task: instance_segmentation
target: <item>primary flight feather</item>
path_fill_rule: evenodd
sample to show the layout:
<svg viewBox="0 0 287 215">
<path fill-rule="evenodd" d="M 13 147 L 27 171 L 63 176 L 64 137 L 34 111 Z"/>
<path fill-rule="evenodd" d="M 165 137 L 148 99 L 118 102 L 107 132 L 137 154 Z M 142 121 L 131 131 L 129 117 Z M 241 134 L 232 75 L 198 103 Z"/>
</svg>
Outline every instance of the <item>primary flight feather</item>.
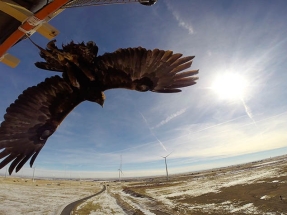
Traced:
<svg viewBox="0 0 287 215">
<path fill-rule="evenodd" d="M 28 88 L 19 96 L 17 100 L 8 107 L 0 128 L 0 157 L 1 161 L 0 165 L 0 169 L 11 162 L 9 169 L 9 174 L 11 174 L 15 168 L 17 173 L 30 158 L 31 168 L 37 156 L 49 137 L 53 134 L 64 119 L 77 105 L 84 101 L 88 101 L 95 102 L 103 106 L 105 98 L 103 91 L 114 88 L 124 88 L 143 92 L 148 91 L 163 93 L 174 93 L 182 91 L 178 88 L 186 87 L 195 84 L 197 79 L 194 75 L 198 73 L 198 70 L 183 71 L 191 66 L 194 56 L 182 57 L 182 54 L 175 54 L 171 51 L 165 51 L 157 49 L 149 50 L 140 47 L 136 48 L 119 49 L 112 53 L 107 53 L 101 56 L 97 56 L 98 48 L 94 42 L 76 44 L 72 42 L 62 46 L 62 49 L 57 48 L 54 41 L 47 43 L 47 48 L 43 49 L 38 46 L 40 50 L 40 56 L 45 59 L 45 62 L 38 62 L 34 65 L 42 69 L 61 72 L 63 77 L 55 76 L 51 77 L 35 86 Z"/>
</svg>

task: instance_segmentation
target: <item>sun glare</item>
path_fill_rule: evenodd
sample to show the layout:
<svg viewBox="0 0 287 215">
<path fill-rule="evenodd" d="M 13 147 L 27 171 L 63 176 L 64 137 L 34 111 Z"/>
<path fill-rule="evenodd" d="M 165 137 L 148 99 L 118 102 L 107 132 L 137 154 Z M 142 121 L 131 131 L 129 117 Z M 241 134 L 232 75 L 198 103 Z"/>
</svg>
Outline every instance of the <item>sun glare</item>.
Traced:
<svg viewBox="0 0 287 215">
<path fill-rule="evenodd" d="M 243 98 L 245 91 L 245 90 L 247 83 L 242 76 L 235 74 L 226 74 L 221 76 L 220 76 L 215 79 L 211 87 L 219 96 L 225 99 L 234 99 Z"/>
</svg>

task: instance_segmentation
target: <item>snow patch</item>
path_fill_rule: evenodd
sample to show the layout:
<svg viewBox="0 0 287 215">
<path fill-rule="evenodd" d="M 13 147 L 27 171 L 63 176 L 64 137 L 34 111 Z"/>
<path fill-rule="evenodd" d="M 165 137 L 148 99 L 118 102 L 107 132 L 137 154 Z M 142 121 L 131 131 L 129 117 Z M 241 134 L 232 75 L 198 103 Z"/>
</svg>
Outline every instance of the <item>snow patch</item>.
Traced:
<svg viewBox="0 0 287 215">
<path fill-rule="evenodd" d="M 119 215 L 125 214 L 125 213 L 120 206 L 119 206 L 114 198 L 108 194 L 107 189 L 105 192 L 99 195 L 93 197 L 89 199 L 84 203 L 78 206 L 79 210 L 89 203 L 91 203 L 94 205 L 95 205 L 96 210 L 91 211 L 89 214 L 90 215 L 104 215 L 108 214 Z M 75 215 L 77 215 L 77 211 L 76 210 Z"/>
<path fill-rule="evenodd" d="M 271 198 L 267 195 L 262 196 L 260 199 L 265 200 L 269 199 Z"/>
<path fill-rule="evenodd" d="M 247 210 L 245 209 L 249 208 L 253 206 L 253 203 L 249 203 L 247 204 L 246 204 L 241 207 L 231 210 L 232 213 L 243 210 Z"/>
<path fill-rule="evenodd" d="M 146 207 L 146 206 L 148 202 L 148 200 L 144 198 L 140 198 L 134 197 L 121 191 L 120 194 L 123 200 L 133 207 L 134 208 L 138 209 L 144 213 L 146 215 L 156 215 L 147 209 L 149 208 Z M 133 201 L 130 200 L 133 199 Z"/>
</svg>

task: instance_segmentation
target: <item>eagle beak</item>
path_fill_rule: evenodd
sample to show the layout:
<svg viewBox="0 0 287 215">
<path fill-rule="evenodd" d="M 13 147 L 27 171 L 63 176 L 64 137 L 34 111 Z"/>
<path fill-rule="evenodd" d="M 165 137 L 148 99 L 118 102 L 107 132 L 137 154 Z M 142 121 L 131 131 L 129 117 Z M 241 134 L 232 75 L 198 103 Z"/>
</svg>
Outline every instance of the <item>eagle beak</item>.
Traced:
<svg viewBox="0 0 287 215">
<path fill-rule="evenodd" d="M 97 102 L 103 109 L 104 106 L 104 100 L 99 101 L 101 102 Z"/>
</svg>

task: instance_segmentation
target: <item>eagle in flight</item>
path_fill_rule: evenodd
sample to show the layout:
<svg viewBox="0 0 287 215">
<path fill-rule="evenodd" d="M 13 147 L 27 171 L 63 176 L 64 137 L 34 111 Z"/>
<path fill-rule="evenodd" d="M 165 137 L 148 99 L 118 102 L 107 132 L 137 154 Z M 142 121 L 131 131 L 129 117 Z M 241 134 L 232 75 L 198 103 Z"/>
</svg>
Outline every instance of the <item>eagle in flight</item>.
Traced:
<svg viewBox="0 0 287 215">
<path fill-rule="evenodd" d="M 57 48 L 55 40 L 48 42 L 46 50 L 34 44 L 40 49 L 40 56 L 46 61 L 34 63 L 36 66 L 42 69 L 54 71 L 62 73 L 62 77 L 58 76 L 54 76 L 49 78 L 35 86 L 27 88 L 7 109 L 0 127 L 0 169 L 11 162 L 9 169 L 10 176 L 15 168 L 17 173 L 30 158 L 31 168 L 36 158 L 48 139 L 56 130 L 65 117 L 79 104 L 84 101 L 88 101 L 95 102 L 103 106 L 105 99 L 104 91 L 109 89 L 118 88 L 122 88 L 144 92 L 149 91 L 161 93 L 174 93 L 181 92 L 180 88 L 189 86 L 195 84 L 197 79 L 194 75 L 198 73 L 198 70 L 183 71 L 191 66 L 194 56 L 182 57 L 182 54 L 157 49 L 151 50 L 147 50 L 143 47 L 120 49 L 112 53 L 106 53 L 101 56 L 97 56 L 98 48 L 94 42 L 81 43 L 77 44 L 73 42 L 66 45 L 62 45 L 62 49 Z"/>
</svg>

